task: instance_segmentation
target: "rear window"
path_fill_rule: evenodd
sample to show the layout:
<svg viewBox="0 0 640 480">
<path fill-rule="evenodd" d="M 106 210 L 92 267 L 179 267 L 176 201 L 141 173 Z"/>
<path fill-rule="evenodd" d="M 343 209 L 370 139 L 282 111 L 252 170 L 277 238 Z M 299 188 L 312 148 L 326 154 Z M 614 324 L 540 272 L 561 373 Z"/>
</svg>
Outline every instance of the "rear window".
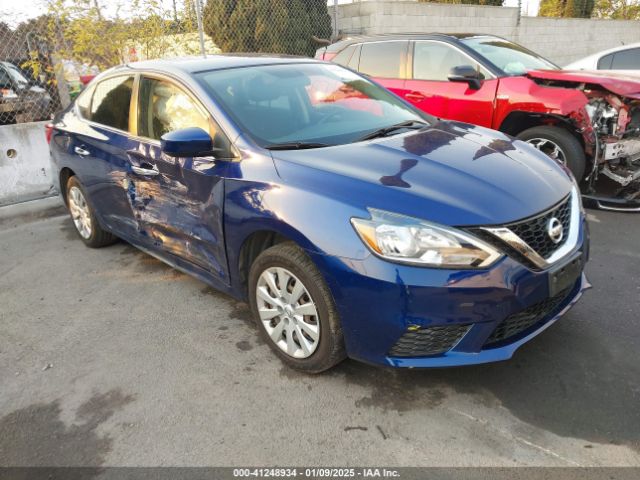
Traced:
<svg viewBox="0 0 640 480">
<path fill-rule="evenodd" d="M 597 69 L 611 69 L 611 66 L 613 59 L 614 54 L 609 54 L 604 56 L 598 61 Z"/>
<path fill-rule="evenodd" d="M 611 69 L 618 69 L 622 70 L 633 69 L 640 69 L 640 48 L 631 49 L 617 52 L 613 55 L 613 60 L 611 65 Z"/>
<path fill-rule="evenodd" d="M 404 41 L 391 41 L 387 42 L 376 42 L 363 44 L 361 50 L 359 66 L 359 71 L 367 75 L 384 78 L 402 78 L 401 69 L 402 59 L 405 52 L 408 42 Z"/>
</svg>

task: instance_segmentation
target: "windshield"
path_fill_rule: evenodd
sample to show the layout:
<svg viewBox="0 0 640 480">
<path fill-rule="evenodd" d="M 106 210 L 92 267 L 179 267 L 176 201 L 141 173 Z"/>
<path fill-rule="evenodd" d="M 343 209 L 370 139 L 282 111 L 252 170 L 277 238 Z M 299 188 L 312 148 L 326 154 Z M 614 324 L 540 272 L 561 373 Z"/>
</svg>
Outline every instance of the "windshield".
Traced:
<svg viewBox="0 0 640 480">
<path fill-rule="evenodd" d="M 373 131 L 399 123 L 412 121 L 425 122 L 425 116 L 389 92 L 357 74 L 337 65 L 319 64 L 288 64 L 247 67 L 205 72 L 195 75 L 210 94 L 241 128 L 249 133 L 257 143 L 264 147 L 280 144 L 296 143 L 334 145 L 354 142 Z"/>
<path fill-rule="evenodd" d="M 559 67 L 521 46 L 503 39 L 492 37 L 473 37 L 462 39 L 461 41 L 510 76 L 516 76 L 525 74 L 528 70 L 545 69 L 559 70 Z"/>
<path fill-rule="evenodd" d="M 28 79 L 21 73 L 19 69 L 12 64 L 7 62 L 2 62 L 2 64 L 6 69 L 13 80 L 15 82 L 18 84 L 19 88 L 24 88 L 28 87 L 29 83 Z"/>
</svg>

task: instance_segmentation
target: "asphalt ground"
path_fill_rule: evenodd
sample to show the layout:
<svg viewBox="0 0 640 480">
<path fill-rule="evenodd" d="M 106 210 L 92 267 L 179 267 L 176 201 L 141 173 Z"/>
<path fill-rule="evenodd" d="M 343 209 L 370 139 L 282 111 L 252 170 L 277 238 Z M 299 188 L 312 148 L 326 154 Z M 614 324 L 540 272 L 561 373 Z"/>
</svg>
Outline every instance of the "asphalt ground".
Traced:
<svg viewBox="0 0 640 480">
<path fill-rule="evenodd" d="M 520 349 L 509 362 L 462 368 L 401 371 L 372 367 L 349 360 L 325 374 L 309 377 L 286 368 L 259 339 L 247 307 L 123 243 L 97 251 L 83 246 L 67 216 L 14 215 L 4 206 L 0 221 L 0 466 L 70 465 L 101 466 L 321 465 L 342 466 L 640 466 L 640 215 L 591 211 L 592 259 L 586 270 L 594 287 L 567 316 Z"/>
</svg>

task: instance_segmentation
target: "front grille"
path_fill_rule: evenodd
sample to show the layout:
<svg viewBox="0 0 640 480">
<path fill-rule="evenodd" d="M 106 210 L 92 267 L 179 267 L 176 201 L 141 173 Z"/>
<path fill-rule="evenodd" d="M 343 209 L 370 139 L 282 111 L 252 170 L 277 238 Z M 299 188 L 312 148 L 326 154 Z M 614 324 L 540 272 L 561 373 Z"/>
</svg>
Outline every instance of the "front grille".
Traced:
<svg viewBox="0 0 640 480">
<path fill-rule="evenodd" d="M 510 230 L 525 242 L 543 258 L 547 258 L 567 241 L 569 234 L 571 219 L 571 196 L 569 196 L 553 207 L 540 215 L 514 223 L 502 225 Z M 520 252 L 498 237 L 478 227 L 467 228 L 471 233 L 521 263 L 534 270 L 539 270 L 540 268 Z M 563 240 L 557 244 L 552 241 L 547 232 L 548 221 L 554 216 L 561 222 L 563 229 Z"/>
<path fill-rule="evenodd" d="M 494 344 L 499 343 L 521 333 L 545 319 L 549 316 L 554 313 L 567 297 L 571 289 L 567 289 L 550 298 L 529 307 L 515 314 L 511 315 L 501 322 L 484 344 L 489 347 Z"/>
<path fill-rule="evenodd" d="M 544 214 L 529 220 L 506 225 L 505 226 L 518 236 L 542 257 L 546 259 L 567 240 L 569 231 L 571 214 L 571 206 L 570 197 L 568 197 L 555 207 Z M 558 243 L 554 243 L 551 239 L 547 231 L 547 227 L 548 223 L 553 217 L 557 218 L 563 226 L 563 237 L 562 241 Z"/>
<path fill-rule="evenodd" d="M 444 353 L 451 349 L 466 333 L 469 329 L 471 325 L 451 325 L 447 326 L 437 326 L 424 328 L 403 334 L 389 352 L 389 356 L 398 357 L 414 357 L 435 355 Z"/>
</svg>

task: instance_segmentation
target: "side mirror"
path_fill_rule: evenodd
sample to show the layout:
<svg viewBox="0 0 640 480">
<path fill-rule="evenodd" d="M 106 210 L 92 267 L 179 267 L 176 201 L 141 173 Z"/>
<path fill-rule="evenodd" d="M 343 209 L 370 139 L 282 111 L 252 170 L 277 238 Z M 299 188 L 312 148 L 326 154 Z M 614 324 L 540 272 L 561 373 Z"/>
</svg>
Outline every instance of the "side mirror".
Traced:
<svg viewBox="0 0 640 480">
<path fill-rule="evenodd" d="M 173 157 L 191 157 L 212 155 L 214 150 L 211 135 L 199 127 L 191 127 L 183 129 L 172 131 L 161 136 L 161 150 L 167 155 Z"/>
<path fill-rule="evenodd" d="M 470 89 L 479 90 L 481 87 L 481 83 L 482 77 L 480 73 L 476 68 L 471 65 L 462 65 L 451 68 L 448 77 L 449 81 L 456 82 L 463 82 L 468 84 Z"/>
</svg>

